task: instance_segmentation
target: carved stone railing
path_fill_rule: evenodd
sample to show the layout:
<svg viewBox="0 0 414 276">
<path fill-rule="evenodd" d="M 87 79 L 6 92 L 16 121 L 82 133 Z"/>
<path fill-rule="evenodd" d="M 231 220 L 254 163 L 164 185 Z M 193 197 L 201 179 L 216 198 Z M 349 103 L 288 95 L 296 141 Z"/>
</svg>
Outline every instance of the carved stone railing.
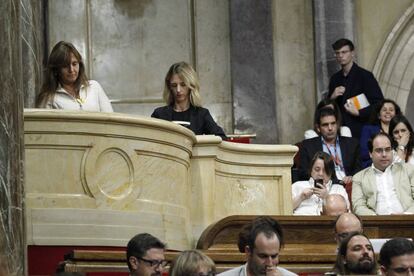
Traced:
<svg viewBox="0 0 414 276">
<path fill-rule="evenodd" d="M 260 145 L 223 142 L 216 136 L 196 136 L 189 130 L 170 122 L 144 117 L 115 113 L 101 113 L 37 110 L 25 110 L 25 196 L 27 241 L 28 245 L 85 245 L 124 246 L 133 235 L 140 232 L 149 232 L 167 242 L 170 248 L 181 249 L 193 248 L 202 231 L 210 224 L 230 215 L 249 215 L 253 214 L 292 215 L 290 170 L 297 147 L 289 145 Z"/>
</svg>

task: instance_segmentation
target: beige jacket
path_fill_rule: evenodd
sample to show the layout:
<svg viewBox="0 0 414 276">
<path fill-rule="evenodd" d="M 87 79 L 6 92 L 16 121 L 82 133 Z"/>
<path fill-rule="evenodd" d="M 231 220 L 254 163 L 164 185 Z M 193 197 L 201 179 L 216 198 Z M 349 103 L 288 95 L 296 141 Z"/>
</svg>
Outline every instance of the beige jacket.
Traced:
<svg viewBox="0 0 414 276">
<path fill-rule="evenodd" d="M 377 188 L 374 170 L 371 166 L 353 175 L 352 194 L 352 204 L 354 213 L 361 215 L 376 215 Z M 409 164 L 401 163 L 393 163 L 391 169 L 394 183 L 396 190 L 397 196 L 405 212 L 414 213 L 414 166 Z"/>
</svg>

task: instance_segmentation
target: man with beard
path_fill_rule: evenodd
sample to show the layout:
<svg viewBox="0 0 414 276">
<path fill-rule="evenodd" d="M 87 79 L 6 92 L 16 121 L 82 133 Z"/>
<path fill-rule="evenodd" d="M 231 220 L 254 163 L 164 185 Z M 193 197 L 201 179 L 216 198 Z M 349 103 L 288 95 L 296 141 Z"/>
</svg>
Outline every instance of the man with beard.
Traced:
<svg viewBox="0 0 414 276">
<path fill-rule="evenodd" d="M 381 270 L 382 274 L 387 276 L 402 275 L 414 275 L 414 241 L 403 238 L 396 238 L 388 241 L 383 245 L 380 251 L 379 262 L 381 265 Z"/>
<path fill-rule="evenodd" d="M 143 233 L 135 236 L 128 242 L 127 249 L 127 262 L 130 272 L 130 276 L 154 276 L 161 275 L 164 269 L 168 262 L 165 259 L 164 254 L 165 248 L 165 244 L 163 243 L 155 237 L 147 233 Z"/>
<path fill-rule="evenodd" d="M 283 246 L 283 234 L 282 229 L 278 222 L 270 217 L 258 217 L 244 227 L 239 235 L 239 241 L 238 243 L 239 251 L 246 254 L 247 263 L 241 266 L 219 274 L 222 276 L 254 276 L 258 275 L 269 276 L 294 276 L 295 274 L 285 269 L 278 266 L 279 262 L 279 254 L 281 246 Z"/>
<path fill-rule="evenodd" d="M 354 232 L 344 239 L 339 248 L 336 261 L 334 268 L 334 272 L 338 275 L 373 275 L 377 274 L 377 272 L 375 256 L 372 245 L 368 238 L 363 234 L 356 232 Z"/>
</svg>

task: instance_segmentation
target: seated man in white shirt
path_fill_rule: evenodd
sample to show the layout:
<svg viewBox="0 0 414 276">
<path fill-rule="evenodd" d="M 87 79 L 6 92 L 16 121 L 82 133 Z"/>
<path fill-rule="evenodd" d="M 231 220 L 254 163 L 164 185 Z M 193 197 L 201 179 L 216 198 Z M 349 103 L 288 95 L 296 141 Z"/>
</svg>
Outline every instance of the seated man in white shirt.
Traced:
<svg viewBox="0 0 414 276">
<path fill-rule="evenodd" d="M 267 216 L 263 216 L 255 219 L 244 227 L 239 235 L 238 245 L 240 252 L 244 252 L 246 255 L 247 262 L 246 264 L 224 272 L 218 275 L 225 276 L 254 276 L 258 275 L 277 276 L 295 276 L 296 274 L 278 266 L 279 262 L 279 254 L 280 250 L 283 245 L 283 232 L 281 227 L 277 221 Z"/>
<path fill-rule="evenodd" d="M 368 142 L 368 146 L 371 158 L 373 162 L 372 166 L 361 171 L 353 176 L 352 201 L 353 211 L 359 215 L 380 215 L 403 214 L 410 214 L 414 213 L 414 167 L 408 164 L 402 163 L 392 163 L 393 156 L 390 138 L 387 134 L 379 133 Z"/>
</svg>

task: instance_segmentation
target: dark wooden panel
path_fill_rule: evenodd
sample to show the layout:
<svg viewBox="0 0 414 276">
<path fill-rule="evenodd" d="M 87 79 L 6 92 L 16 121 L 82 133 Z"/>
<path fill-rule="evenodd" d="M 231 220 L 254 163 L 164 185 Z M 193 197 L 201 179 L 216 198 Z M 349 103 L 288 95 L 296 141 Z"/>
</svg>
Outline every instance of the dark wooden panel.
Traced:
<svg viewBox="0 0 414 276">
<path fill-rule="evenodd" d="M 333 228 L 335 217 L 287 216 L 274 216 L 281 224 L 284 230 L 285 238 L 285 245 L 281 252 L 280 259 L 280 265 L 296 273 L 323 273 L 331 270 L 336 258 L 336 247 Z M 231 216 L 217 222 L 206 229 L 201 236 L 196 247 L 201 250 L 215 261 L 219 272 L 245 263 L 245 255 L 237 250 L 238 235 L 243 226 L 257 216 Z M 125 251 L 74 250 L 66 259 L 66 271 L 92 272 L 103 271 L 107 272 L 116 271 L 127 271 Z M 377 216 L 363 217 L 364 231 L 371 238 L 414 237 L 414 214 L 405 216 Z M 169 249 L 166 253 L 166 259 L 172 261 L 180 252 Z"/>
<path fill-rule="evenodd" d="M 274 219 L 278 220 L 284 229 L 285 239 L 285 243 L 287 248 L 292 244 L 335 244 L 334 237 L 334 225 L 335 217 L 321 216 L 273 216 Z M 255 218 L 257 216 L 230 216 L 219 221 L 209 226 L 202 234 L 197 245 L 197 249 L 207 250 L 223 248 L 237 250 L 237 246 L 238 234 L 244 225 Z M 414 237 L 414 215 L 401 215 L 399 216 L 370 216 L 362 217 L 365 233 L 371 238 Z"/>
</svg>

